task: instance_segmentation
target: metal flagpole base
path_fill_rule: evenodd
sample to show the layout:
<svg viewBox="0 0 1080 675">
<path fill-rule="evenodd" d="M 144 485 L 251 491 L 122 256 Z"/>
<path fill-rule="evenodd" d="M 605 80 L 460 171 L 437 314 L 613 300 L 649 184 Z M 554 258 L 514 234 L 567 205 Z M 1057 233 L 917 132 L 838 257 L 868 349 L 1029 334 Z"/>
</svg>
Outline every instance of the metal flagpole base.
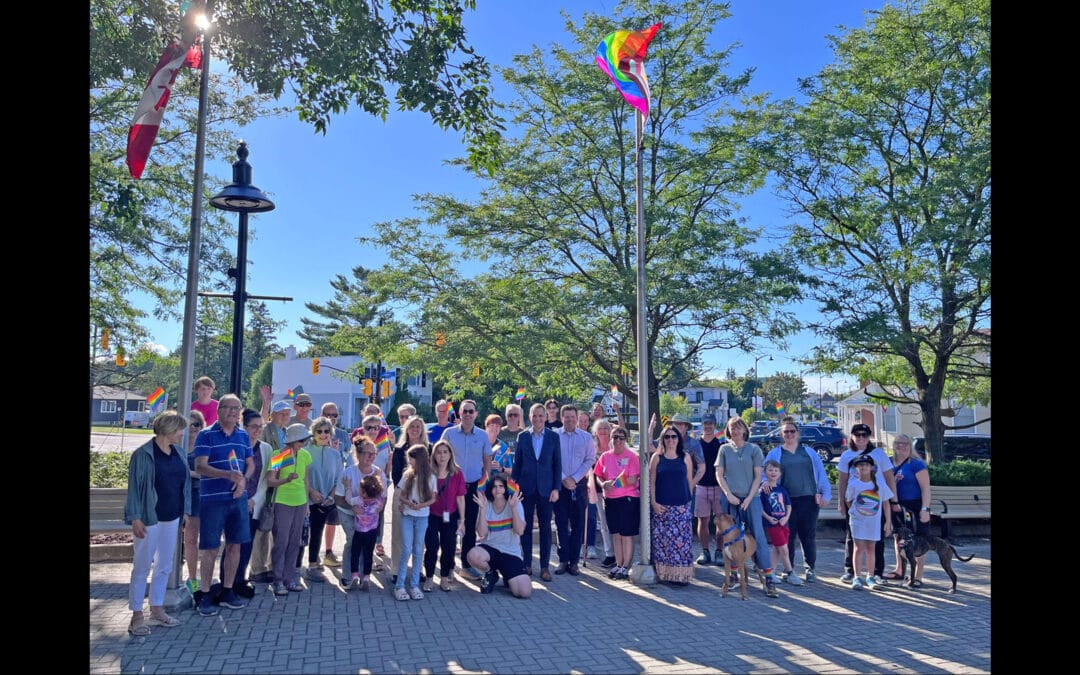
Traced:
<svg viewBox="0 0 1080 675">
<path fill-rule="evenodd" d="M 192 608 L 194 604 L 193 599 L 186 586 L 179 586 L 181 587 L 167 589 L 163 604 L 163 609 L 167 612 L 177 611 Z"/>
<path fill-rule="evenodd" d="M 629 579 L 635 584 L 640 585 L 655 585 L 657 582 L 654 566 L 645 563 L 637 562 L 632 565 L 629 575 Z"/>
</svg>

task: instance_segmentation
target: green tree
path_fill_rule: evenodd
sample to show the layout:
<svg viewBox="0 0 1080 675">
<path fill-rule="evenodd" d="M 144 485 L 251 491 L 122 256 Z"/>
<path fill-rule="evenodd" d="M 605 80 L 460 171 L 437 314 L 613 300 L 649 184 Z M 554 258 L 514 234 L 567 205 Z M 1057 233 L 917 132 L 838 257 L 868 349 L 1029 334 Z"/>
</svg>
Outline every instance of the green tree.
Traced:
<svg viewBox="0 0 1080 675">
<path fill-rule="evenodd" d="M 793 411 L 797 405 L 801 405 L 807 394 L 807 389 L 805 383 L 801 377 L 793 373 L 778 372 L 774 375 L 764 378 L 763 385 L 764 393 L 763 395 L 765 410 L 775 410 L 775 403 L 779 401 L 784 405 L 788 412 Z"/>
<path fill-rule="evenodd" d="M 660 415 L 672 416 L 676 414 L 690 415 L 692 409 L 685 396 L 679 395 L 674 395 L 667 393 L 662 393 L 659 398 L 659 407 Z"/>
<path fill-rule="evenodd" d="M 809 221 L 794 228 L 790 247 L 804 254 L 804 264 L 820 273 L 821 283 L 810 292 L 820 303 L 820 320 L 810 324 L 822 341 L 813 357 L 818 372 L 864 373 L 887 389 L 911 383 L 914 395 L 890 397 L 895 402 L 916 402 L 922 410 L 921 424 L 932 456 L 940 451 L 943 434 L 942 403 L 946 383 L 955 378 L 972 382 L 989 378 L 991 290 L 990 0 L 909 0 L 873 13 L 866 26 L 832 39 L 836 61 L 800 84 L 806 104 L 785 101 L 769 111 L 778 124 L 768 144 L 781 192 Z M 858 369 L 859 359 L 871 361 L 896 356 L 907 369 L 902 377 L 888 376 L 890 367 Z"/>
<path fill-rule="evenodd" d="M 756 254 L 748 250 L 756 235 L 735 218 L 735 200 L 762 184 L 761 163 L 742 140 L 746 131 L 730 120 L 748 85 L 750 72 L 727 74 L 728 50 L 711 50 L 708 38 L 729 12 L 719 3 L 647 3 L 623 3 L 616 18 L 587 14 L 579 25 L 566 21 L 572 47 L 552 45 L 520 55 L 501 73 L 518 97 L 513 107 L 521 135 L 505 144 L 503 169 L 475 204 L 447 195 L 421 195 L 417 201 L 424 218 L 375 224 L 376 235 L 360 241 L 387 250 L 391 262 L 367 278 L 373 289 L 395 303 L 414 308 L 402 325 L 352 335 L 355 345 L 377 340 L 400 351 L 396 358 L 433 372 L 452 389 L 466 387 L 475 363 L 494 371 L 494 379 L 512 381 L 543 394 L 581 400 L 595 384 L 618 383 L 629 404 L 635 404 L 636 339 L 644 338 L 649 350 L 648 394 L 656 411 L 659 391 L 695 377 L 699 355 L 711 349 L 748 349 L 764 334 L 778 341 L 791 321 L 734 324 L 724 319 L 734 312 L 764 315 L 797 295 L 795 265 L 776 254 Z M 645 206 L 648 301 L 647 335 L 637 336 L 633 113 L 592 58 L 599 38 L 619 26 L 647 26 L 662 16 L 666 26 L 651 43 L 647 65 L 654 102 L 645 125 Z M 484 261 L 484 273 L 469 279 L 461 272 L 463 257 Z M 403 242 L 397 234 L 404 229 L 419 235 Z M 441 245 L 449 238 L 458 250 Z M 709 250 L 708 262 L 698 252 Z"/>
<path fill-rule="evenodd" d="M 365 328 L 380 321 L 384 323 L 391 320 L 392 312 L 378 303 L 367 283 L 370 271 L 362 266 L 355 266 L 352 271 L 352 280 L 339 273 L 329 282 L 335 293 L 332 299 L 324 303 L 305 302 L 305 309 L 324 320 L 323 322 L 306 316 L 301 318 L 302 327 L 298 335 L 308 342 L 313 353 L 326 356 L 359 353 L 354 351 L 341 352 L 335 349 L 332 338 L 346 327 Z"/>
</svg>

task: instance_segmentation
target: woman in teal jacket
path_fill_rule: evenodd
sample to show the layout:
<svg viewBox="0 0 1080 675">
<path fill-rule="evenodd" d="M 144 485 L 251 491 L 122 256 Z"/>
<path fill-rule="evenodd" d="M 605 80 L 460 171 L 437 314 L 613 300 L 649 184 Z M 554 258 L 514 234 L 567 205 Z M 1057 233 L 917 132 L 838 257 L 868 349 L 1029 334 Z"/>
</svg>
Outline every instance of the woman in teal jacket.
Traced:
<svg viewBox="0 0 1080 675">
<path fill-rule="evenodd" d="M 129 464 L 124 521 L 132 526 L 134 549 L 134 560 L 129 591 L 129 606 L 133 615 L 127 631 L 132 635 L 145 636 L 150 634 L 150 626 L 172 627 L 181 623 L 163 610 L 167 580 L 172 570 L 180 519 L 190 513 L 190 485 L 186 451 L 178 445 L 188 423 L 187 417 L 171 410 L 157 415 L 153 424 L 154 438 L 135 450 Z M 151 566 L 154 570 L 149 592 L 150 618 L 144 621 L 142 608 Z"/>
</svg>

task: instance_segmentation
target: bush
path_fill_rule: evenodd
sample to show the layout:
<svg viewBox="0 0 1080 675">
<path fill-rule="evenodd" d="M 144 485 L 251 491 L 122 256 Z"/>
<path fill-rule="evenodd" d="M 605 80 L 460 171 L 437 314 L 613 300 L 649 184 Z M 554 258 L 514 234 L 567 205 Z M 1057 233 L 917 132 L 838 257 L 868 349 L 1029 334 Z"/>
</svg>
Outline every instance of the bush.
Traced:
<svg viewBox="0 0 1080 675">
<path fill-rule="evenodd" d="M 836 465 L 830 462 L 825 464 L 825 469 L 829 482 L 834 486 L 838 484 L 839 471 Z"/>
<path fill-rule="evenodd" d="M 928 465 L 931 485 L 948 486 L 982 486 L 991 484 L 991 469 L 989 461 L 961 459 L 957 459 L 942 463 L 936 463 Z"/>
<path fill-rule="evenodd" d="M 128 468 L 132 452 L 96 452 L 90 451 L 90 487 L 109 488 L 127 488 Z"/>
</svg>

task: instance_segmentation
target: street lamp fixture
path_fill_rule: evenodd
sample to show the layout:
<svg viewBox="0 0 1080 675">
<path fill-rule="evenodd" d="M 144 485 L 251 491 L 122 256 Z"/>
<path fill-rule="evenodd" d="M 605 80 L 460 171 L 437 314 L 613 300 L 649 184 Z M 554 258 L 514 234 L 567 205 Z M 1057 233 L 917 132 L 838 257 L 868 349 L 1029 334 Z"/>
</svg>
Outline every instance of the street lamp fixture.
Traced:
<svg viewBox="0 0 1080 675">
<path fill-rule="evenodd" d="M 756 389 L 759 385 L 758 372 L 758 362 L 767 356 L 769 361 L 773 360 L 773 356 L 764 354 L 755 357 L 754 362 L 754 369 L 755 391 L 753 395 L 755 397 L 757 396 Z"/>
<path fill-rule="evenodd" d="M 209 201 L 214 207 L 239 214 L 238 242 L 236 268 L 229 268 L 228 275 L 236 279 L 234 298 L 234 314 L 231 362 L 230 392 L 240 395 L 242 369 L 243 332 L 245 305 L 248 296 L 246 292 L 246 252 L 248 233 L 248 214 L 272 211 L 276 205 L 260 190 L 251 184 L 252 168 L 247 159 L 249 152 L 245 141 L 241 141 L 237 151 L 238 160 L 233 163 L 233 181 Z"/>
</svg>

